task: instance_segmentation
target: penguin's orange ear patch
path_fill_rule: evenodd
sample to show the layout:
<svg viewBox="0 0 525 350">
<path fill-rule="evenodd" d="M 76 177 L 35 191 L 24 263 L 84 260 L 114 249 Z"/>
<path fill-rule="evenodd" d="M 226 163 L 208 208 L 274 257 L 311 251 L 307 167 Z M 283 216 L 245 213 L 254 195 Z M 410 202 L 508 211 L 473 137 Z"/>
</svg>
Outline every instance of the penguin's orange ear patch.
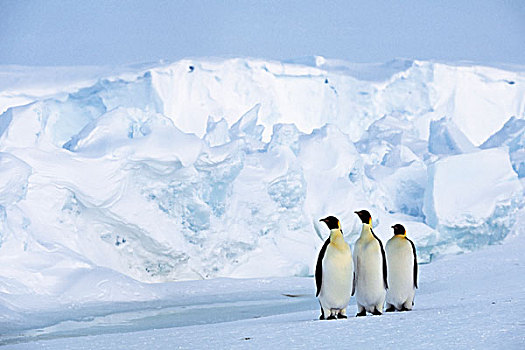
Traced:
<svg viewBox="0 0 525 350">
<path fill-rule="evenodd" d="M 370 216 L 369 221 L 369 225 L 372 226 L 372 219 Z"/>
</svg>

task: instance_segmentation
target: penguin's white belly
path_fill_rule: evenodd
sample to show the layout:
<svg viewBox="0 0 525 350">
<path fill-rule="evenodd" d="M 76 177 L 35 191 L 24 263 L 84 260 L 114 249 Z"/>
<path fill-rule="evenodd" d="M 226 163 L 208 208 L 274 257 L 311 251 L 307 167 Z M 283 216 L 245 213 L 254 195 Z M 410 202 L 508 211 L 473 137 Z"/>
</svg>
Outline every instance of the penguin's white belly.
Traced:
<svg viewBox="0 0 525 350">
<path fill-rule="evenodd" d="M 415 292 L 413 276 L 414 266 L 414 259 L 411 244 L 406 240 L 402 240 L 397 240 L 387 242 L 386 250 L 388 271 L 388 283 L 389 287 L 386 298 L 387 303 L 391 304 L 399 308 L 409 299 L 413 298 Z"/>
<path fill-rule="evenodd" d="M 374 240 L 362 245 L 356 253 L 357 266 L 356 299 L 358 303 L 366 307 L 369 306 L 375 306 L 385 298 L 385 293 L 383 275 L 383 259 L 380 247 L 378 242 Z"/>
<path fill-rule="evenodd" d="M 353 266 L 352 257 L 350 249 L 341 250 L 328 245 L 323 261 L 323 270 L 322 285 L 319 297 L 322 307 L 329 309 L 346 309 L 350 300 L 352 286 L 353 272 Z"/>
</svg>

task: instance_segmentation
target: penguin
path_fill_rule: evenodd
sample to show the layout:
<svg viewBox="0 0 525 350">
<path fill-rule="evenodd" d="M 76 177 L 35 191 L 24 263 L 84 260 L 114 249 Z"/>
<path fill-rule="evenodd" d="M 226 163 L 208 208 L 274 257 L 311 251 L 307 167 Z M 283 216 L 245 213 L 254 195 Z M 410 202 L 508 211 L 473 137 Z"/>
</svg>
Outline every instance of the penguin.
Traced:
<svg viewBox="0 0 525 350">
<path fill-rule="evenodd" d="M 330 230 L 330 236 L 324 243 L 319 253 L 316 266 L 315 275 L 317 291 L 315 296 L 319 298 L 321 309 L 320 320 L 326 319 L 330 320 L 338 318 L 343 319 L 347 318 L 346 310 L 350 300 L 353 280 L 353 262 L 351 250 L 348 244 L 344 239 L 339 220 L 333 216 L 329 216 L 319 221 L 324 222 Z"/>
<path fill-rule="evenodd" d="M 353 254 L 354 260 L 354 288 L 352 295 L 356 295 L 357 311 L 356 316 L 366 316 L 367 312 L 381 316 L 388 286 L 386 258 L 384 249 L 381 241 L 374 233 L 372 229 L 372 219 L 370 214 L 367 210 L 355 211 L 363 223 L 360 237 L 356 241 Z"/>
<path fill-rule="evenodd" d="M 409 311 L 413 308 L 414 302 L 415 291 L 418 287 L 417 279 L 418 277 L 418 268 L 416 250 L 414 243 L 406 237 L 406 230 L 401 224 L 397 224 L 391 227 L 394 229 L 394 236 L 386 243 L 386 251 L 388 271 L 388 282 L 389 288 L 386 295 L 386 312 L 399 311 Z"/>
</svg>

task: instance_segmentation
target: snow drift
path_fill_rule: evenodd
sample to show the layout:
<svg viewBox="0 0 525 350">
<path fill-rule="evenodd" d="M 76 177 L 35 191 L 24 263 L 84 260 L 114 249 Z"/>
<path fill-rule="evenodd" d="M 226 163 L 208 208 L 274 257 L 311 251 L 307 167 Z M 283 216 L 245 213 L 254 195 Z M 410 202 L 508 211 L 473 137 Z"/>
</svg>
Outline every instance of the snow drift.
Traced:
<svg viewBox="0 0 525 350">
<path fill-rule="evenodd" d="M 309 64 L 270 62 L 252 59 L 187 60 L 110 75 L 104 69 L 94 72 L 88 79 L 49 84 L 44 90 L 5 86 L 0 93 L 0 255 L 0 290 L 3 294 L 60 293 L 60 285 L 80 271 L 107 268 L 144 282 L 152 282 L 219 277 L 309 276 L 313 271 L 316 254 L 328 232 L 317 221 L 325 215 L 340 217 L 346 237 L 353 244 L 359 232 L 359 221 L 353 210 L 368 208 L 373 216 L 377 234 L 384 240 L 391 236 L 391 224 L 402 222 L 418 248 L 422 263 L 442 252 L 469 250 L 504 239 L 511 231 L 516 214 L 523 206 L 524 147 L 525 81 L 523 73 L 486 67 L 415 61 L 396 61 L 381 65 L 359 66 L 317 58 Z"/>
</svg>

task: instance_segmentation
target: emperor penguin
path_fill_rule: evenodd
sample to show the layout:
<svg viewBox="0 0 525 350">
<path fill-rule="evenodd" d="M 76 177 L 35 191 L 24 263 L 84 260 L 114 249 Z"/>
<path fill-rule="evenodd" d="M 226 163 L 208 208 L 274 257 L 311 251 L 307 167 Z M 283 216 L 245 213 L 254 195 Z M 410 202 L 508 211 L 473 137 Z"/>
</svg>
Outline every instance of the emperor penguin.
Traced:
<svg viewBox="0 0 525 350">
<path fill-rule="evenodd" d="M 323 245 L 319 253 L 316 266 L 315 275 L 317 291 L 316 295 L 319 299 L 321 307 L 321 320 L 326 319 L 347 318 L 346 310 L 350 300 L 353 280 L 353 261 L 350 247 L 344 239 L 339 220 L 333 216 L 329 216 L 319 221 L 324 222 L 330 230 L 330 235 Z"/>
<path fill-rule="evenodd" d="M 418 268 L 416 250 L 414 243 L 407 238 L 405 229 L 401 224 L 397 224 L 391 227 L 394 229 L 394 236 L 386 243 L 386 251 L 388 271 L 388 282 L 389 288 L 386 295 L 386 312 L 399 311 L 408 311 L 412 309 L 414 304 L 415 289 L 417 289 Z"/>
<path fill-rule="evenodd" d="M 355 211 L 363 223 L 360 237 L 356 241 L 353 252 L 355 269 L 354 280 L 354 289 L 352 295 L 355 293 L 358 313 L 355 316 L 366 316 L 367 312 L 381 316 L 388 286 L 386 258 L 382 243 L 372 230 L 372 219 L 370 214 L 367 210 Z"/>
</svg>

